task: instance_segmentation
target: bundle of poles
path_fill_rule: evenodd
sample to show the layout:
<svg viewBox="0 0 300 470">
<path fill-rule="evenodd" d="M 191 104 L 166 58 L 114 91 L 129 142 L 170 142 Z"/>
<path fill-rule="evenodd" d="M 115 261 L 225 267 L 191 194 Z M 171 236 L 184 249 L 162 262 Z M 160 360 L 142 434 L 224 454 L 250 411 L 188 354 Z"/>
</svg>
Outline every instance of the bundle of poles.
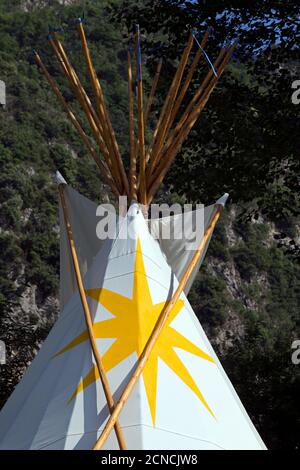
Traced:
<svg viewBox="0 0 300 470">
<path fill-rule="evenodd" d="M 82 19 L 78 19 L 77 27 L 82 46 L 93 93 L 93 100 L 89 97 L 69 59 L 60 39 L 58 31 L 49 32 L 49 41 L 58 62 L 87 120 L 92 138 L 87 134 L 79 120 L 65 99 L 57 83 L 50 73 L 38 52 L 34 50 L 35 60 L 45 76 L 71 122 L 81 138 L 86 149 L 97 165 L 103 178 L 116 196 L 126 195 L 130 201 L 136 201 L 148 208 L 162 183 L 170 167 L 200 115 L 232 55 L 236 44 L 221 49 L 213 65 L 208 62 L 208 70 L 201 84 L 187 104 L 185 99 L 202 55 L 207 56 L 204 50 L 209 37 L 209 32 L 205 33 L 200 44 L 195 37 L 195 31 L 191 32 L 152 134 L 151 142 L 147 146 L 145 142 L 145 128 L 149 120 L 163 62 L 159 60 L 149 96 L 144 98 L 143 85 L 140 29 L 136 26 L 135 41 L 136 80 L 133 79 L 133 62 L 132 51 L 128 49 L 128 104 L 130 159 L 128 172 L 126 171 L 104 97 L 101 84 L 93 64 Z M 191 63 L 189 59 L 196 42 L 197 50 Z M 136 93 L 133 92 L 136 84 Z"/>
</svg>

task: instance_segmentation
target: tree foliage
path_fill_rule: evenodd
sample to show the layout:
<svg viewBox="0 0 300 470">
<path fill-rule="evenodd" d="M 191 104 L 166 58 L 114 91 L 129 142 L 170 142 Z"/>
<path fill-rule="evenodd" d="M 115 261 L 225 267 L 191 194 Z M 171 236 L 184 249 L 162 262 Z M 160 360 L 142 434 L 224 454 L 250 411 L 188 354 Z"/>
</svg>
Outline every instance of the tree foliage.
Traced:
<svg viewBox="0 0 300 470">
<path fill-rule="evenodd" d="M 220 46 L 238 40 L 239 45 L 231 65 L 221 79 L 178 159 L 178 164 L 173 166 L 168 178 L 168 185 L 190 200 L 211 201 L 219 195 L 220 187 L 230 193 L 231 200 L 242 205 L 255 201 L 256 207 L 252 204 L 250 213 L 254 216 L 258 209 L 273 220 L 297 216 L 300 210 L 298 194 L 300 167 L 298 153 L 300 132 L 297 106 L 292 103 L 292 83 L 297 77 L 299 62 L 299 36 L 300 32 L 299 9 L 297 2 L 276 2 L 264 1 L 242 2 L 205 2 L 199 1 L 187 2 L 178 0 L 124 2 L 112 11 L 117 22 L 123 21 L 126 34 L 133 29 L 135 23 L 139 23 L 145 34 L 144 46 L 150 58 L 160 56 L 164 59 L 164 74 L 170 81 L 190 30 L 196 28 L 201 35 L 207 28 L 212 28 L 207 50 L 213 61 Z M 209 66 L 203 59 L 190 94 L 200 84 Z M 164 80 L 160 92 L 164 96 L 168 81 Z"/>
</svg>

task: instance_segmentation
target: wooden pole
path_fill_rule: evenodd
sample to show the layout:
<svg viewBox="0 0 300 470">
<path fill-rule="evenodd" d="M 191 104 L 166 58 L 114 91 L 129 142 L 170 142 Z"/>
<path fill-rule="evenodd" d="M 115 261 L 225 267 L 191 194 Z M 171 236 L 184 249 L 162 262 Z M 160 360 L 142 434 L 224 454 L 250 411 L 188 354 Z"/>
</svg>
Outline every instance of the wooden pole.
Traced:
<svg viewBox="0 0 300 470">
<path fill-rule="evenodd" d="M 58 86 L 54 79 L 52 78 L 47 69 L 43 63 L 39 55 L 35 51 L 35 59 L 37 64 L 40 68 L 45 76 L 52 89 L 56 95 L 63 108 L 72 124 L 75 128 L 80 136 L 85 146 L 97 165 L 100 171 L 106 182 L 110 187 L 117 198 L 119 193 L 107 169 L 100 160 L 96 151 L 93 147 L 88 137 L 82 128 L 75 115 L 71 110 L 60 91 Z"/>
<path fill-rule="evenodd" d="M 191 50 L 193 45 L 194 38 L 191 33 L 187 45 L 183 53 L 176 72 L 169 91 L 166 98 L 165 103 L 155 130 L 153 137 L 153 142 L 150 151 L 149 172 L 147 172 L 147 177 L 152 171 L 156 164 L 160 149 L 164 141 L 167 128 L 176 97 L 181 83 L 182 78 L 188 59 Z"/>
<path fill-rule="evenodd" d="M 176 132 L 179 133 L 183 131 L 187 126 L 188 121 L 193 113 L 197 110 L 202 110 L 204 106 L 202 104 L 207 102 L 207 100 L 224 71 L 226 66 L 228 63 L 237 44 L 234 44 L 226 53 L 226 49 L 222 49 L 215 63 L 214 68 L 218 70 L 217 76 L 213 76 L 212 80 L 208 81 L 212 76 L 212 72 L 207 76 L 197 92 L 189 104 L 180 122 L 168 140 L 165 148 L 167 149 L 170 143 L 175 141 Z"/>
<path fill-rule="evenodd" d="M 203 52 L 203 50 L 206 45 L 209 36 L 209 32 L 206 32 L 202 40 L 201 44 L 201 48 L 199 48 L 196 54 L 185 81 L 173 108 L 168 129 L 169 127 L 169 130 L 173 123 L 182 102 L 185 96 L 198 64 Z"/>
<path fill-rule="evenodd" d="M 71 255 L 77 284 L 80 296 L 87 328 L 89 339 L 96 364 L 110 413 L 112 413 L 114 408 L 114 402 L 110 387 L 102 361 L 101 357 L 98 350 L 96 341 L 93 330 L 93 323 L 84 288 L 81 274 L 71 225 L 65 198 L 64 193 L 64 185 L 60 184 L 58 187 L 62 208 L 63 210 L 65 226 L 68 238 Z M 126 450 L 125 442 L 122 430 L 119 423 L 115 420 L 114 427 L 119 445 L 121 450 Z"/>
<path fill-rule="evenodd" d="M 204 235 L 187 268 L 176 290 L 171 299 L 167 301 L 145 346 L 139 358 L 137 367 L 125 388 L 102 432 L 99 438 L 95 444 L 92 450 L 98 450 L 102 448 L 106 441 L 112 429 L 132 391 L 144 369 L 151 353 L 163 329 L 174 306 L 179 298 L 187 283 L 187 282 L 204 250 L 207 242 L 212 233 L 219 218 L 223 207 L 221 204 L 218 204 Z"/>
<path fill-rule="evenodd" d="M 157 65 L 157 66 L 154 78 L 152 84 L 149 96 L 147 102 L 144 117 L 144 124 L 146 128 L 146 126 L 151 110 L 156 91 L 161 71 L 162 65 L 162 59 L 160 59 Z M 138 154 L 139 145 L 139 141 L 137 139 L 136 148 L 136 154 Z M 148 163 L 149 159 L 149 154 L 147 151 L 146 158 L 146 164 Z"/>
<path fill-rule="evenodd" d="M 151 109 L 155 95 L 160 75 L 162 66 L 162 59 L 160 59 L 157 65 L 157 66 L 154 78 L 152 84 L 149 96 L 147 101 L 144 120 L 145 120 L 145 126 L 148 119 Z"/>
<path fill-rule="evenodd" d="M 183 128 L 184 124 L 197 102 L 201 97 L 205 91 L 207 86 L 209 83 L 213 75 L 213 71 L 214 70 L 210 69 L 204 79 L 200 86 L 190 101 L 178 123 L 168 138 L 166 145 L 166 149 L 174 140 L 174 136 Z M 225 55 L 226 51 L 225 49 L 221 49 L 219 54 L 214 64 L 214 68 L 217 69 L 222 61 Z"/>
<path fill-rule="evenodd" d="M 56 57 L 65 75 L 68 80 L 73 91 L 75 95 L 82 107 L 88 119 L 93 119 L 93 123 L 92 126 L 97 128 L 102 137 L 103 130 L 101 124 L 97 115 L 88 96 L 83 87 L 75 70 L 72 66 L 62 45 L 58 37 L 58 33 L 53 33 L 49 37 L 49 42 L 52 47 Z"/>
<path fill-rule="evenodd" d="M 205 90 L 199 101 L 196 103 L 194 108 L 187 117 L 186 120 L 178 133 L 171 142 L 170 147 L 166 144 L 164 152 L 161 158 L 161 164 L 157 167 L 152 179 L 152 185 L 154 188 L 149 189 L 149 199 L 151 199 L 161 183 L 172 162 L 179 151 L 183 142 L 188 135 L 191 129 L 197 120 L 201 112 L 205 106 L 216 84 L 224 71 L 226 66 L 230 59 L 233 49 L 231 48 L 224 58 L 223 61 L 218 70 L 218 77 L 214 77 Z"/>
<path fill-rule="evenodd" d="M 109 152 L 103 139 L 103 129 L 99 118 L 92 105 L 90 100 L 83 87 L 74 69 L 69 61 L 66 53 L 61 43 L 58 38 L 57 33 L 53 33 L 54 40 L 49 40 L 62 67 L 64 72 L 68 79 L 77 99 L 85 113 L 92 131 L 101 151 L 105 157 L 105 158 L 110 169 L 112 168 L 112 164 Z M 122 185 L 121 176 L 121 171 L 119 179 L 119 171 L 115 177 L 115 182 L 121 195 L 124 194 L 124 185 Z M 123 163 L 119 163 L 119 167 L 121 167 Z M 111 133 L 114 133 L 111 128 Z M 110 172 L 114 175 L 113 171 Z"/>
<path fill-rule="evenodd" d="M 145 153 L 144 130 L 144 122 L 143 99 L 143 93 L 142 70 L 141 58 L 140 35 L 139 27 L 137 24 L 136 37 L 136 51 L 137 73 L 137 84 L 138 106 L 138 126 L 139 148 L 140 163 L 139 168 L 139 173 L 140 183 L 139 187 L 140 197 L 140 201 L 142 204 L 146 204 L 147 197 L 146 192 L 146 160 Z"/>
<path fill-rule="evenodd" d="M 102 136 L 103 134 L 103 130 L 98 117 L 75 71 L 71 65 L 63 48 L 56 35 L 55 38 L 50 38 L 49 41 L 60 64 L 64 73 L 66 76 L 75 95 L 85 114 L 96 141 L 104 157 L 110 171 L 113 176 L 112 168 L 112 164 L 108 150 Z M 115 183 L 118 188 L 119 193 L 122 194 L 122 186 L 119 180 L 114 178 L 115 179 Z"/>
<path fill-rule="evenodd" d="M 111 148 L 115 158 L 113 161 L 113 171 L 116 177 L 120 175 L 126 193 L 129 195 L 129 186 L 123 163 L 119 150 L 114 132 L 108 115 L 101 86 L 92 62 L 83 26 L 82 22 L 79 22 L 78 28 L 84 52 L 88 70 L 91 79 L 92 85 L 96 100 L 99 116 L 103 129 L 104 135 L 108 149 Z"/>
<path fill-rule="evenodd" d="M 176 155 L 179 151 L 184 141 L 197 120 L 202 110 L 206 104 L 217 82 L 221 76 L 231 56 L 232 49 L 226 55 L 218 71 L 218 77 L 215 77 L 207 88 L 204 94 L 193 111 L 190 115 L 180 133 L 178 134 L 171 147 L 166 150 L 160 164 L 157 168 L 149 188 L 148 193 L 149 197 L 147 202 L 150 203 L 163 180 Z"/>
<path fill-rule="evenodd" d="M 115 153 L 117 156 L 117 161 L 120 173 L 124 187 L 123 194 L 127 194 L 129 197 L 129 184 L 121 156 L 117 142 L 114 130 L 107 111 L 106 109 L 106 117 L 109 129 L 112 139 L 113 146 Z"/>
<path fill-rule="evenodd" d="M 155 177 L 153 175 L 157 173 L 157 169 L 162 161 L 165 152 L 173 143 L 177 135 L 181 130 L 184 126 L 187 119 L 200 97 L 202 96 L 205 91 L 207 86 L 213 75 L 212 69 L 210 69 L 207 74 L 197 91 L 193 97 L 190 101 L 183 114 L 179 121 L 175 127 L 171 132 L 168 137 L 163 150 L 163 152 L 161 148 L 161 153 L 158 157 L 156 161 L 156 166 L 152 165 L 151 170 L 152 175 L 149 168 L 149 173 L 147 173 L 147 177 L 148 187 L 151 185 Z M 225 49 L 222 49 L 219 54 L 214 64 L 214 68 L 216 69 L 223 58 L 225 53 Z"/>
<path fill-rule="evenodd" d="M 195 56 L 185 81 L 181 89 L 178 97 L 176 101 L 172 110 L 171 116 L 166 130 L 165 136 L 167 137 L 168 133 L 171 128 L 173 124 L 179 109 L 186 94 L 198 64 L 203 52 L 203 50 L 207 42 L 209 36 L 209 32 L 206 32 L 201 43 L 201 47 L 198 50 Z M 157 155 L 156 162 L 153 163 L 147 174 L 148 185 L 151 177 L 151 172 L 153 173 L 155 171 L 155 167 L 159 164 L 161 158 L 161 154 Z"/>
<path fill-rule="evenodd" d="M 162 66 L 162 59 L 160 59 L 157 65 L 157 67 L 155 75 L 152 84 L 150 93 L 147 101 L 146 108 L 144 116 L 144 124 L 146 128 L 146 126 L 151 110 L 157 86 L 159 79 Z M 150 157 L 149 152 L 148 153 L 145 149 L 146 159 L 146 168 Z M 139 141 L 137 138 L 136 147 L 136 155 L 138 155 L 139 147 Z M 139 185 L 139 177 L 137 180 L 137 188 Z"/>
<path fill-rule="evenodd" d="M 137 152 L 137 148 L 135 144 L 134 121 L 134 111 L 133 98 L 132 85 L 133 87 L 132 78 L 132 65 L 131 54 L 129 49 L 127 54 L 128 60 L 128 97 L 129 119 L 129 126 L 130 148 L 130 170 L 129 174 L 130 188 L 130 196 L 131 200 L 137 200 L 137 179 L 136 170 Z"/>
<path fill-rule="evenodd" d="M 151 152 L 161 131 L 161 128 L 164 122 L 166 115 L 170 109 L 174 104 L 181 82 L 183 73 L 188 60 L 188 58 L 192 48 L 194 39 L 193 34 L 190 34 L 189 39 L 178 64 L 177 69 L 168 92 L 162 109 L 157 124 L 153 137 L 153 142 Z"/>
<path fill-rule="evenodd" d="M 162 66 L 162 59 L 160 59 L 158 63 L 155 75 L 153 81 L 150 93 L 147 102 L 145 113 L 145 126 L 146 126 L 151 110 L 154 98 L 158 83 Z M 148 152 L 147 151 L 146 158 L 146 166 L 148 162 L 150 158 L 150 156 Z"/>
<path fill-rule="evenodd" d="M 85 33 L 81 20 L 77 20 L 79 21 L 78 26 L 78 30 L 82 45 L 87 66 L 88 71 L 91 81 L 92 86 L 96 101 L 98 111 L 98 115 L 101 120 L 102 126 L 103 124 L 104 112 L 102 100 L 102 96 L 100 83 L 97 77 L 95 69 L 93 65 Z"/>
<path fill-rule="evenodd" d="M 98 116 L 100 120 L 103 131 L 103 137 L 110 155 L 112 164 L 111 167 L 111 171 L 114 177 L 114 179 L 120 182 L 120 175 L 117 162 L 117 158 L 114 151 L 114 146 L 112 141 L 112 137 L 108 127 L 104 106 L 104 100 L 102 91 L 101 86 L 99 81 L 94 67 L 92 61 L 83 25 L 81 20 L 79 20 L 78 27 L 79 34 L 81 41 L 84 53 L 88 71 L 96 101 L 97 108 L 98 112 Z"/>
</svg>

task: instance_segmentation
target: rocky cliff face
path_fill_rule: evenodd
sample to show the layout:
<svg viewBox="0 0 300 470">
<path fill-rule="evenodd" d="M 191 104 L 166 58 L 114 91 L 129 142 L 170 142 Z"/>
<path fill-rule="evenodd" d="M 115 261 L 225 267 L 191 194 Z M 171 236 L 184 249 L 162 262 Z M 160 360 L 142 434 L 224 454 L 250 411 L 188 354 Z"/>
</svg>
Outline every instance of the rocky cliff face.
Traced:
<svg viewBox="0 0 300 470">
<path fill-rule="evenodd" d="M 49 6 L 53 6 L 53 1 L 51 0 L 22 0 L 21 3 L 21 8 L 23 8 L 25 12 L 26 11 L 30 11 L 37 8 L 43 8 Z M 56 0 L 56 5 L 66 6 L 74 4 L 79 3 L 78 0 Z"/>
<path fill-rule="evenodd" d="M 11 310 L 2 317 L 0 323 L 0 336 L 6 347 L 6 360 L 5 364 L 0 365 L 0 408 L 3 405 L 23 375 L 40 348 L 49 331 L 57 318 L 59 311 L 59 303 L 56 297 L 48 297 L 44 299 L 39 298 L 38 287 L 35 285 L 28 285 L 24 290 L 18 301 Z"/>
</svg>

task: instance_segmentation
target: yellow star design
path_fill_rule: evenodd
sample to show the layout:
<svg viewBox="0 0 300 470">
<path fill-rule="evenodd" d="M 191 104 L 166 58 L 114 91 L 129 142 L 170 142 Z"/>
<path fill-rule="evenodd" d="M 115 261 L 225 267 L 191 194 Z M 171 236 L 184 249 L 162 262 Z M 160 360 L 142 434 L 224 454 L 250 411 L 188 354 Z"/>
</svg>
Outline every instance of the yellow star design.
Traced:
<svg viewBox="0 0 300 470">
<path fill-rule="evenodd" d="M 140 356 L 160 314 L 165 306 L 165 301 L 153 305 L 148 283 L 139 239 L 137 245 L 134 273 L 133 293 L 132 299 L 103 288 L 97 288 L 86 291 L 87 295 L 94 299 L 112 314 L 113 318 L 98 322 L 93 325 L 94 334 L 96 338 L 114 338 L 114 342 L 104 354 L 102 358 L 104 367 L 107 372 L 111 370 L 123 360 L 134 353 Z M 212 411 L 186 367 L 173 348 L 179 348 L 191 353 L 207 361 L 214 363 L 214 359 L 170 326 L 171 323 L 185 305 L 183 299 L 178 299 L 173 308 L 144 369 L 142 374 L 152 418 L 154 425 L 156 418 L 156 402 L 158 367 L 158 357 L 162 360 L 195 394 L 213 417 Z M 70 400 L 99 378 L 99 374 L 96 365 L 90 371 L 81 381 L 74 392 Z M 56 356 L 62 354 L 88 340 L 88 332 L 84 331 L 56 354 Z"/>
</svg>

